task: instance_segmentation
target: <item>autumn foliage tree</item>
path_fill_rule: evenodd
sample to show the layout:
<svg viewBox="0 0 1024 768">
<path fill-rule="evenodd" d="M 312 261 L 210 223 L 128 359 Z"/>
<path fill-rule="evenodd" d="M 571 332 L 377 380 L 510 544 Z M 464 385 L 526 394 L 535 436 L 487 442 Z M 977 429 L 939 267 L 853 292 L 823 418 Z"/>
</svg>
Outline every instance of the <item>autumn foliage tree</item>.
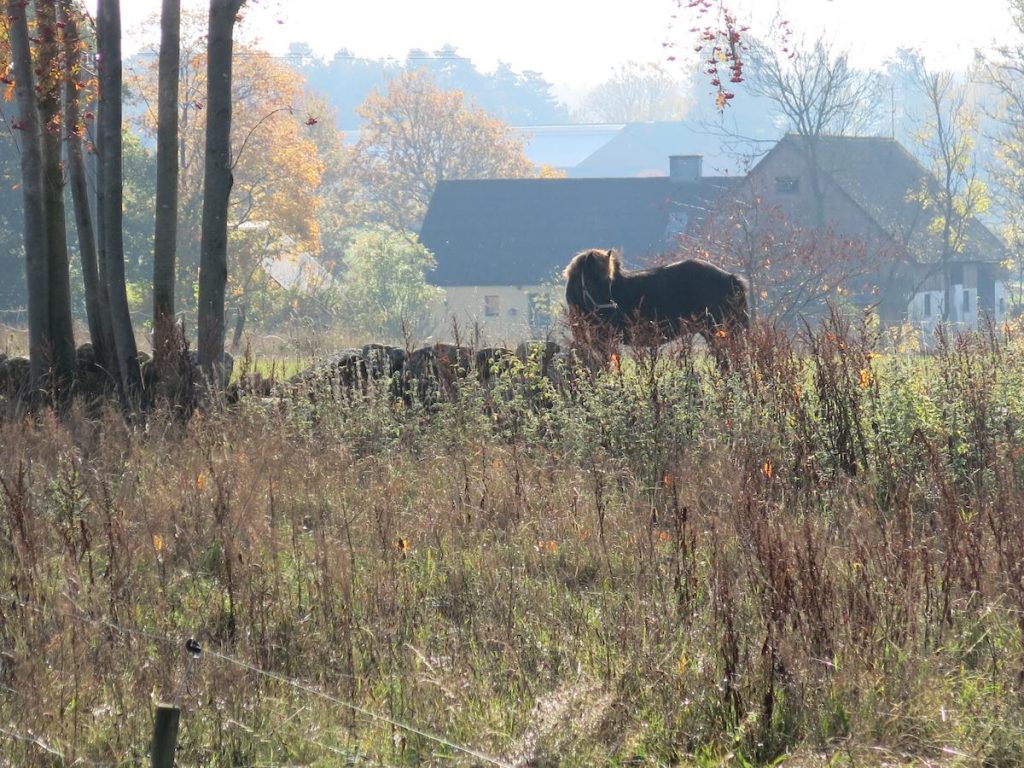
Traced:
<svg viewBox="0 0 1024 768">
<path fill-rule="evenodd" d="M 44 391 L 62 406 L 68 404 L 78 371 L 72 317 L 70 254 L 65 210 L 66 184 L 70 185 L 95 362 L 116 382 L 125 406 L 140 392 L 141 379 L 131 317 L 128 308 L 124 275 L 120 8 L 118 0 L 98 0 L 95 21 L 98 78 L 86 73 L 82 63 L 86 46 L 81 30 L 91 23 L 80 4 L 70 0 L 11 1 L 7 5 L 7 39 L 10 65 L 5 80 L 17 96 L 18 115 L 9 126 L 19 133 L 25 226 L 24 241 L 29 304 L 30 380 L 27 385 L 35 403 L 42 403 Z M 96 155 L 95 218 L 90 204 L 83 144 L 89 114 L 82 107 L 83 93 L 98 93 L 99 104 L 92 147 Z"/>
<path fill-rule="evenodd" d="M 264 52 L 236 46 L 233 69 L 230 168 L 233 180 L 228 208 L 227 231 L 231 262 L 226 285 L 226 307 L 244 315 L 253 294 L 269 285 L 261 267 L 263 259 L 273 255 L 282 259 L 320 251 L 319 196 L 325 167 L 316 138 L 324 123 L 306 109 L 302 79 L 296 72 Z M 177 289 L 183 309 L 193 309 L 199 267 L 195 246 L 201 234 L 207 107 L 204 96 L 206 89 L 206 57 L 196 16 L 182 14 L 182 62 L 179 93 L 179 199 Z M 135 85 L 146 105 L 156 104 L 158 87 L 156 67 L 139 72 Z M 154 109 L 141 112 L 140 130 L 154 138 L 159 127 Z"/>
<path fill-rule="evenodd" d="M 352 172 L 358 184 L 357 202 L 366 218 L 402 231 L 417 231 L 434 190 L 439 182 L 450 179 L 514 178 L 536 176 L 536 170 L 524 152 L 523 142 L 510 127 L 467 101 L 461 92 L 441 90 L 425 71 L 407 71 L 391 82 L 386 92 L 371 94 L 357 111 L 364 121 L 352 160 Z"/>
<path fill-rule="evenodd" d="M 83 10 L 75 0 L 10 0 L 6 5 L 9 59 L 3 79 L 17 96 L 18 114 L 10 127 L 23 132 L 20 143 L 30 330 L 30 390 L 36 394 L 46 388 L 62 396 L 71 391 L 77 365 L 71 319 L 69 256 L 64 207 L 66 179 L 70 180 L 96 363 L 118 382 L 123 403 L 134 412 L 142 392 L 142 379 L 128 297 L 124 225 L 126 205 L 139 206 L 125 194 L 120 0 L 98 0 L 95 17 L 97 77 L 92 81 L 83 69 Z M 192 121 L 205 142 L 200 150 L 161 131 L 162 166 L 172 170 L 199 155 L 192 186 L 191 227 L 179 228 L 193 254 L 198 241 L 201 260 L 199 272 L 200 358 L 209 373 L 220 365 L 224 339 L 224 298 L 228 285 L 228 231 L 250 219 L 289 228 L 286 236 L 298 246 L 316 248 L 315 192 L 321 171 L 313 143 L 304 140 L 292 106 L 299 88 L 278 88 L 279 81 L 260 73 L 253 77 L 253 93 L 232 91 L 233 29 L 245 0 L 210 0 L 205 53 L 192 61 L 205 64 L 204 96 L 185 101 L 204 119 Z M 173 292 L 160 294 L 175 270 L 175 249 L 161 249 L 175 228 L 161 225 L 156 233 L 158 262 L 156 317 L 165 332 L 173 309 Z M 165 0 L 163 83 L 174 91 L 172 74 L 179 68 L 175 42 L 178 0 Z M 97 100 L 94 140 L 89 147 L 95 154 L 95 218 L 89 202 L 84 140 L 91 114 L 83 108 L 82 93 L 96 87 Z M 163 224 L 174 224 L 179 209 L 173 196 L 162 198 Z M 250 120 L 233 121 L 235 101 L 253 106 Z M 165 86 L 162 112 L 176 111 Z M 242 156 L 259 161 L 240 175 Z M 283 97 L 287 103 L 274 107 L 269 103 Z M 185 295 L 195 296 L 195 280 Z"/>
<path fill-rule="evenodd" d="M 355 233 L 353 215 L 357 187 L 350 171 L 352 156 L 351 148 L 345 146 L 343 132 L 336 128 L 337 118 L 334 108 L 323 95 L 307 93 L 305 105 L 308 115 L 304 121 L 305 133 L 315 146 L 316 154 L 323 166 L 316 195 L 318 201 L 317 216 L 323 267 L 330 271 L 334 270 Z"/>
</svg>

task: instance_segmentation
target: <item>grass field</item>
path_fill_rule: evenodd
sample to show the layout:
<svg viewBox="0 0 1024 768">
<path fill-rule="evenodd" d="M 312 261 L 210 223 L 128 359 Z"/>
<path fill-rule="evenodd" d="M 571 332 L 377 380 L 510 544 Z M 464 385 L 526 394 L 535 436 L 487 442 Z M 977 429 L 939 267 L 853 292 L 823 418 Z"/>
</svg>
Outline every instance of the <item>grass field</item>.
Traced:
<svg viewBox="0 0 1024 768">
<path fill-rule="evenodd" d="M 206 410 L 184 425 L 156 414 L 131 428 L 119 416 L 44 418 L 0 428 L 0 766 L 145 765 L 155 703 L 180 695 L 182 722 L 178 766 L 568 765 L 1018 766 L 1024 759 L 1024 342 L 1009 329 L 942 340 L 930 356 L 879 356 L 871 332 L 834 319 L 798 340 L 758 327 L 737 346 L 726 371 L 687 346 L 632 357 L 597 375 L 579 373 L 555 388 L 530 365 L 516 364 L 488 390 L 468 379 L 453 403 L 395 403 L 383 387 L 366 397 L 260 400 Z M 206 648 L 184 679 L 188 636 Z"/>
</svg>

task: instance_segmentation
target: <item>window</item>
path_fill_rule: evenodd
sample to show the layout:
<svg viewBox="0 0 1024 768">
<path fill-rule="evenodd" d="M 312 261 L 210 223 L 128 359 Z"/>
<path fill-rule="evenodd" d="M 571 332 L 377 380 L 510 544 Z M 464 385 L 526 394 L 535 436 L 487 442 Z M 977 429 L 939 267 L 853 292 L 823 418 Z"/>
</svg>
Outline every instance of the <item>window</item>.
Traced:
<svg viewBox="0 0 1024 768">
<path fill-rule="evenodd" d="M 496 317 L 500 316 L 500 297 L 496 295 L 484 295 L 484 315 L 487 317 Z"/>
<path fill-rule="evenodd" d="M 790 194 L 799 192 L 799 178 L 791 176 L 780 176 L 775 178 L 775 188 L 777 193 L 788 193 Z"/>
<path fill-rule="evenodd" d="M 927 318 L 931 317 L 932 313 L 932 298 L 930 293 L 925 293 L 923 297 L 924 303 L 924 316 Z"/>
<path fill-rule="evenodd" d="M 965 316 L 969 314 L 971 305 L 970 298 L 970 290 L 964 289 L 962 293 L 962 312 Z"/>
</svg>

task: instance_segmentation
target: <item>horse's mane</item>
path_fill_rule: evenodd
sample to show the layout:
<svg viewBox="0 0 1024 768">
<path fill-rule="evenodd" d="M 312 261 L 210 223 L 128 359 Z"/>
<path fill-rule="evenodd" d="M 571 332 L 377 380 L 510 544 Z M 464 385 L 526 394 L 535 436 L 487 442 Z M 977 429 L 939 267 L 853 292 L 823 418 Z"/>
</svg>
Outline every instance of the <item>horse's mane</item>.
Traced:
<svg viewBox="0 0 1024 768">
<path fill-rule="evenodd" d="M 563 277 L 568 281 L 583 269 L 583 263 L 590 258 L 604 265 L 601 271 L 606 271 L 609 279 L 614 280 L 622 275 L 622 268 L 619 253 L 613 250 L 588 249 L 575 255 L 563 272 Z"/>
</svg>

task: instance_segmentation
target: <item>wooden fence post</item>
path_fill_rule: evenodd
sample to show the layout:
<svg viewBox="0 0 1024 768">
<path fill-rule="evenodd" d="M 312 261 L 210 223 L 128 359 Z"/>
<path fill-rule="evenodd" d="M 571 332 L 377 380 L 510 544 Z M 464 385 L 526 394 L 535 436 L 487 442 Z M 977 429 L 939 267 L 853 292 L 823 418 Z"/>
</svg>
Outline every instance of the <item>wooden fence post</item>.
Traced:
<svg viewBox="0 0 1024 768">
<path fill-rule="evenodd" d="M 152 768 L 174 768 L 176 750 L 180 716 L 180 710 L 177 706 L 167 705 L 158 705 L 155 719 L 151 754 Z"/>
</svg>

